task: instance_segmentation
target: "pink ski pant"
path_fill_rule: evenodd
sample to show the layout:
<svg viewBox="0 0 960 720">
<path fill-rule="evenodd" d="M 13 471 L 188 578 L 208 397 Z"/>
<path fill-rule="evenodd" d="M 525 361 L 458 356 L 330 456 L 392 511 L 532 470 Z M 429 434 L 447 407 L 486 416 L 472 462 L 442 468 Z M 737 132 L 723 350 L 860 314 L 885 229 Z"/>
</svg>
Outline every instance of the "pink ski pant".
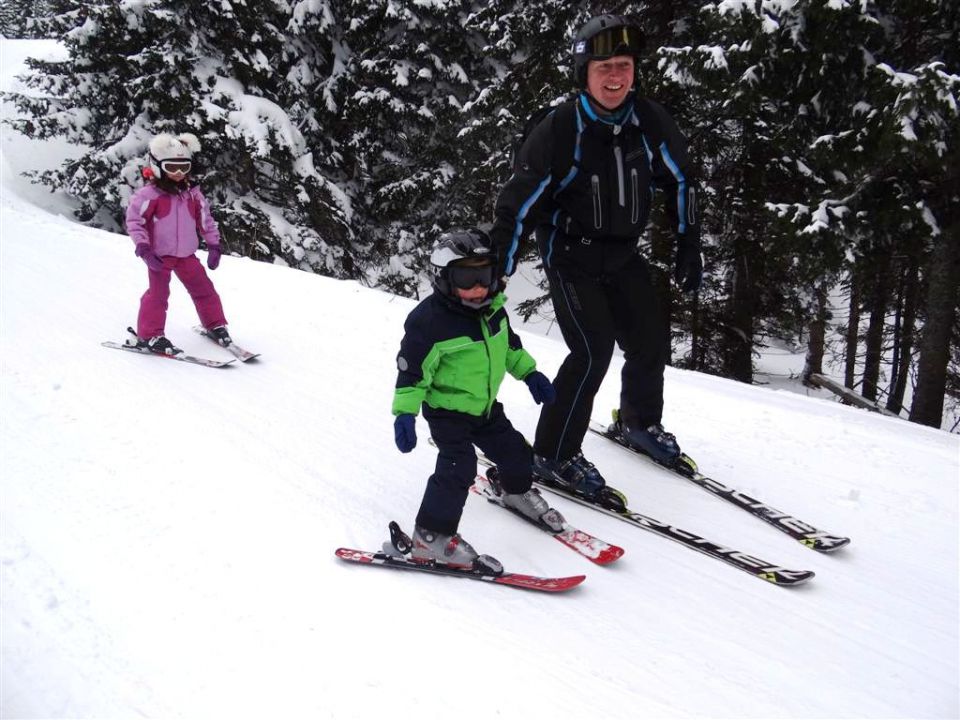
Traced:
<svg viewBox="0 0 960 720">
<path fill-rule="evenodd" d="M 149 287 L 141 299 L 137 327 L 137 333 L 140 338 L 147 339 L 164 334 L 170 289 L 171 273 L 175 273 L 187 290 L 193 301 L 203 326 L 207 328 L 217 327 L 226 323 L 220 298 L 199 260 L 195 255 L 182 258 L 167 256 L 162 257 L 164 270 L 157 272 L 148 269 Z"/>
</svg>

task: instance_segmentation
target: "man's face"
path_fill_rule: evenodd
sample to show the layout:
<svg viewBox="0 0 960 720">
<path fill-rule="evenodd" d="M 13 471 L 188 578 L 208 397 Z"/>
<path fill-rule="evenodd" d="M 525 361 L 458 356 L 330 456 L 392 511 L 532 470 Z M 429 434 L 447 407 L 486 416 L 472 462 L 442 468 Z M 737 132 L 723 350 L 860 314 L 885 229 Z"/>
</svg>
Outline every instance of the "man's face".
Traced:
<svg viewBox="0 0 960 720">
<path fill-rule="evenodd" d="M 628 55 L 619 55 L 603 60 L 590 60 L 587 67 L 587 89 L 591 97 L 602 105 L 605 109 L 613 110 L 621 105 L 632 86 L 634 78 L 634 58 Z"/>
</svg>

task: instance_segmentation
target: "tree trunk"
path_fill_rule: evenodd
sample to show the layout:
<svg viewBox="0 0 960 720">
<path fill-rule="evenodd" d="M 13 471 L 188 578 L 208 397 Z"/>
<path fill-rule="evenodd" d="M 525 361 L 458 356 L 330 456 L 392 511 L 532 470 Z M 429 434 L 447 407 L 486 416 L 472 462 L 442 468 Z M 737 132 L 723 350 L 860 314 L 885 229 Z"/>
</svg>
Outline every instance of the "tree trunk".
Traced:
<svg viewBox="0 0 960 720">
<path fill-rule="evenodd" d="M 725 376 L 747 383 L 752 383 L 752 364 L 754 317 L 754 297 L 753 284 L 755 280 L 751 271 L 751 254 L 749 249 L 750 241 L 741 235 L 734 240 L 734 268 L 730 300 L 728 329 L 724 356 Z"/>
<path fill-rule="evenodd" d="M 880 370 L 883 354 L 883 345 L 886 315 L 889 304 L 890 288 L 889 255 L 883 254 L 877 258 L 878 262 L 873 285 L 873 290 L 869 299 L 870 315 L 865 341 L 865 352 L 864 369 L 861 393 L 867 400 L 877 401 Z"/>
<path fill-rule="evenodd" d="M 901 330 L 900 335 L 902 339 L 900 347 L 899 357 L 894 365 L 894 377 L 892 378 L 890 392 L 886 408 L 898 414 L 903 406 L 903 401 L 909 377 L 909 370 L 913 352 L 913 346 L 920 286 L 919 277 L 919 264 L 918 259 L 915 255 L 910 257 L 904 279 L 903 304 Z"/>
<path fill-rule="evenodd" d="M 938 236 L 925 273 L 928 283 L 926 298 L 926 319 L 921 336 L 917 369 L 917 381 L 909 420 L 933 427 L 941 427 L 951 332 L 957 310 L 958 290 L 960 283 L 960 222 L 955 221 Z"/>
<path fill-rule="evenodd" d="M 827 294 L 825 286 L 820 286 L 815 289 L 816 307 L 815 315 L 808 327 L 809 334 L 805 364 L 801 378 L 804 385 L 813 387 L 810 378 L 812 374 L 823 374 L 823 359 L 825 348 L 825 338 L 828 319 Z"/>
<path fill-rule="evenodd" d="M 859 283 L 855 271 L 851 273 L 850 282 L 849 314 L 845 340 L 845 364 L 844 385 L 849 388 L 854 388 L 856 383 L 856 366 L 859 336 L 860 310 L 860 300 Z"/>
</svg>

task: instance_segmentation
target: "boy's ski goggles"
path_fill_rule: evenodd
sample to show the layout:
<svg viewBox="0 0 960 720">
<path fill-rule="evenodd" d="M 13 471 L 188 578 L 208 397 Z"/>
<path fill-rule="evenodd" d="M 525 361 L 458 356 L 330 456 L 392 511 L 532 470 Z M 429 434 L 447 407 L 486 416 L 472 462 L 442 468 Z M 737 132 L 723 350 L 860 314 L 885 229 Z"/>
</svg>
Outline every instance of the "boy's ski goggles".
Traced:
<svg viewBox="0 0 960 720">
<path fill-rule="evenodd" d="M 495 270 L 494 265 L 489 265 L 477 266 L 453 265 L 448 267 L 449 277 L 451 284 L 460 289 L 467 290 L 479 285 L 485 287 L 490 287 L 493 283 Z"/>
<path fill-rule="evenodd" d="M 159 163 L 162 171 L 169 173 L 175 173 L 179 172 L 184 173 L 189 173 L 193 164 L 188 160 L 163 160 Z"/>
<path fill-rule="evenodd" d="M 602 30 L 587 40 L 579 42 L 574 50 L 574 54 L 585 54 L 594 59 L 612 57 L 618 55 L 629 55 L 636 56 L 640 55 L 643 48 L 644 40 L 642 32 L 637 27 L 630 25 L 624 25 L 619 27 Z"/>
</svg>

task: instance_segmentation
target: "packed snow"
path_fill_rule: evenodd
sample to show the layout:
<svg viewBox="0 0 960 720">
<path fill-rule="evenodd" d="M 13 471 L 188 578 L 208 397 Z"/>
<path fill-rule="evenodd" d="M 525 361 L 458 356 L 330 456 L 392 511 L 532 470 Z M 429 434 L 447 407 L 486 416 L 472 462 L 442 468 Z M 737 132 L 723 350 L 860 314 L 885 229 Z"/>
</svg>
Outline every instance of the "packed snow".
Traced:
<svg viewBox="0 0 960 720">
<path fill-rule="evenodd" d="M 832 555 L 817 554 L 741 510 L 591 434 L 583 450 L 638 511 L 789 568 L 815 570 L 817 577 L 799 589 L 780 588 L 601 513 L 551 497 L 571 523 L 627 550 L 623 558 L 610 567 L 596 567 L 552 538 L 473 495 L 460 528 L 467 540 L 514 571 L 551 576 L 587 574 L 578 589 L 554 595 L 344 563 L 333 556 L 335 548 L 379 549 L 391 518 L 410 528 L 435 457 L 421 419 L 417 450 L 404 456 L 394 448 L 390 408 L 403 321 L 415 302 L 347 282 L 228 256 L 213 275 L 237 343 L 263 354 L 259 362 L 212 369 L 106 349 L 100 341 L 123 339 L 146 285 L 146 272 L 127 237 L 82 226 L 71 218 L 68 199 L 27 183 L 20 171 L 56 165 L 72 150 L 60 142 L 32 142 L 3 127 L 0 248 L 0 635 L 0 717 L 9 718 L 191 717 L 436 718 L 954 718 L 960 715 L 958 548 L 960 437 L 841 405 L 829 397 L 745 384 L 668 368 L 665 423 L 705 473 L 825 530 L 853 538 L 850 546 Z M 174 282 L 166 332 L 191 354 L 227 359 L 230 355 L 191 330 L 197 318 L 182 286 Z M 526 325 L 514 323 L 542 370 L 552 377 L 566 353 L 543 325 Z M 539 412 L 523 384 L 507 379 L 500 396 L 515 426 L 531 437 Z M 51 51 L 45 42 L 3 41 L 3 90 L 11 90 L 24 55 Z M 617 401 L 620 360 L 616 358 L 596 403 L 595 418 L 602 421 Z M 521 276 L 509 292 L 529 293 Z"/>
</svg>

